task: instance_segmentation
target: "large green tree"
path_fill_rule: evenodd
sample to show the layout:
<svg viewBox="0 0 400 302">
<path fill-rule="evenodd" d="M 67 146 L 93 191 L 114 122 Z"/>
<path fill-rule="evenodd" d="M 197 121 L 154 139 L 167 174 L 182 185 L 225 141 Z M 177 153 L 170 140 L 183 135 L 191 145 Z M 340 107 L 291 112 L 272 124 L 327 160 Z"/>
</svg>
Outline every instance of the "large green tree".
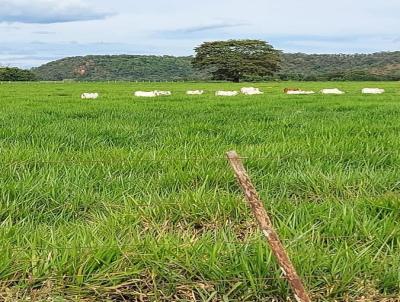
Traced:
<svg viewBox="0 0 400 302">
<path fill-rule="evenodd" d="M 235 82 L 239 82 L 243 79 L 271 76 L 280 69 L 281 56 L 279 51 L 275 49 L 267 42 L 260 40 L 229 40 L 227 41 L 222 41 L 206 42 L 195 49 L 196 54 L 193 60 L 193 66 L 198 69 L 202 70 L 206 70 L 210 72 L 215 80 L 226 80 Z"/>
</svg>

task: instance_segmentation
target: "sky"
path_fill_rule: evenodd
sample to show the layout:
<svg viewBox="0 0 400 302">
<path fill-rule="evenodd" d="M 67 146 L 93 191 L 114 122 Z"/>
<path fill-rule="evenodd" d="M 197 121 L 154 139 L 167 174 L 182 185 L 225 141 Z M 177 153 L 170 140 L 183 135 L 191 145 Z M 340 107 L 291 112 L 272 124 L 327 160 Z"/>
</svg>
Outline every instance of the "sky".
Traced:
<svg viewBox="0 0 400 302">
<path fill-rule="evenodd" d="M 0 65 L 28 68 L 68 56 L 76 56 L 92 54 L 143 54 L 166 55 L 193 55 L 193 48 L 205 41 L 254 38 L 268 41 L 276 48 L 286 52 L 323 53 L 365 53 L 400 50 L 400 0 L 224 0 L 41 0 L 0 0 Z"/>
</svg>

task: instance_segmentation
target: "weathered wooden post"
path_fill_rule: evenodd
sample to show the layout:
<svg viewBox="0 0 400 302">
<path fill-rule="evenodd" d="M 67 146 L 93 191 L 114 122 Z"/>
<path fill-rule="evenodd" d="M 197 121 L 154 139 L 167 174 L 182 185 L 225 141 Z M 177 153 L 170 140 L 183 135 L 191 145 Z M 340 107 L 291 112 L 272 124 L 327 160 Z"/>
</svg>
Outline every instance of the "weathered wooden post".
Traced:
<svg viewBox="0 0 400 302">
<path fill-rule="evenodd" d="M 242 188 L 247 201 L 258 223 L 260 228 L 265 236 L 273 253 L 276 258 L 279 265 L 290 285 L 298 302 L 311 302 L 308 294 L 289 257 L 286 252 L 284 247 L 275 229 L 272 224 L 271 220 L 259 196 L 246 171 L 240 158 L 235 151 L 231 151 L 226 154 L 235 173 L 237 180 Z"/>
</svg>

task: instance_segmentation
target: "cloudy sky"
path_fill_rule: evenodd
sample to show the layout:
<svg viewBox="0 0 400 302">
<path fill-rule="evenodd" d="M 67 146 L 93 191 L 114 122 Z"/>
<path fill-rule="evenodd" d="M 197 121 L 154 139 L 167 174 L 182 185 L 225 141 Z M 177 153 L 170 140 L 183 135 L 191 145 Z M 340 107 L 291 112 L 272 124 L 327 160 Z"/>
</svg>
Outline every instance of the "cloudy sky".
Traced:
<svg viewBox="0 0 400 302">
<path fill-rule="evenodd" d="M 46 62 L 67 56 L 94 54 L 152 54 L 191 55 L 194 47 L 204 41 L 220 39 L 243 38 L 255 38 L 267 40 L 277 48 L 287 52 L 326 53 L 365 53 L 400 50 L 400 0 L 337 0 L 333 1 L 323 0 L 196 0 L 52 0 L 0 0 L 0 65 L 26 67 L 37 66 Z"/>
</svg>

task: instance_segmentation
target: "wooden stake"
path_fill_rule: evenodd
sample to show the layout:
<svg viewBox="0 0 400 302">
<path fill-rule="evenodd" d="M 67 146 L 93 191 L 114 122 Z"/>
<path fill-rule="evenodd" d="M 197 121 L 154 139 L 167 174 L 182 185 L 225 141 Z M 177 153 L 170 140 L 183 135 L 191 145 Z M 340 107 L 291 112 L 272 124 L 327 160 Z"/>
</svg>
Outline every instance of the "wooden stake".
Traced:
<svg viewBox="0 0 400 302">
<path fill-rule="evenodd" d="M 235 173 L 237 179 L 244 192 L 246 198 L 258 223 L 260 228 L 265 236 L 273 253 L 276 258 L 279 265 L 290 285 L 298 302 L 311 302 L 307 292 L 292 263 L 286 252 L 284 247 L 275 229 L 274 228 L 266 210 L 257 192 L 248 175 L 238 154 L 234 151 L 231 151 L 226 154 Z"/>
</svg>

